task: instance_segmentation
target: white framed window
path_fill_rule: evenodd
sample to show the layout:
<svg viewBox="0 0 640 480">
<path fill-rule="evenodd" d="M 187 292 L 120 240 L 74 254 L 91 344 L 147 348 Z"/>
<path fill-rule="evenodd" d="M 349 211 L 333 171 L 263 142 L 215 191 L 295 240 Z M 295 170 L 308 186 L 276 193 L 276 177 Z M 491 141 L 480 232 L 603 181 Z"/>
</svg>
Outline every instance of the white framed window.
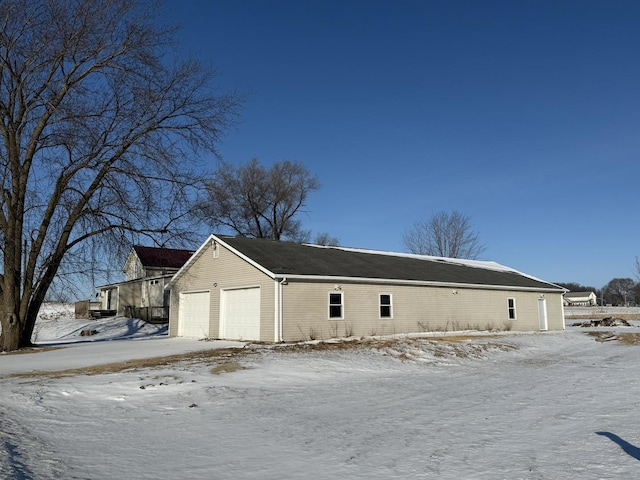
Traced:
<svg viewBox="0 0 640 480">
<path fill-rule="evenodd" d="M 335 319 L 335 320 L 344 318 L 344 299 L 343 292 L 329 292 L 329 300 L 328 311 L 329 319 Z"/>
<path fill-rule="evenodd" d="M 516 302 L 515 298 L 509 298 L 507 299 L 508 303 L 508 316 L 509 320 L 516 320 L 517 317 L 516 312 Z"/>
<path fill-rule="evenodd" d="M 392 295 L 388 293 L 379 293 L 379 318 L 393 318 L 392 299 Z"/>
</svg>

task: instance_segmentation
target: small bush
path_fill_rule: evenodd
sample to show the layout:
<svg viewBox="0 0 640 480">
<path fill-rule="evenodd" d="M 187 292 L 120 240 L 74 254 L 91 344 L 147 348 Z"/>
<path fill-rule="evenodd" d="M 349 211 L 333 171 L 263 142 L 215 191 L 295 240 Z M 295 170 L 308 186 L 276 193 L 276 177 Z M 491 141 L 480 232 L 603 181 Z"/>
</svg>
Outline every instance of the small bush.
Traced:
<svg viewBox="0 0 640 480">
<path fill-rule="evenodd" d="M 345 322 L 344 326 L 345 330 L 345 337 L 352 337 L 354 332 L 354 328 L 352 324 L 351 323 L 347 324 Z"/>
<path fill-rule="evenodd" d="M 313 341 L 314 340 L 317 338 L 318 338 L 318 334 L 316 330 L 312 327 L 310 327 L 309 330 L 309 336 L 308 334 L 309 339 Z"/>
<path fill-rule="evenodd" d="M 331 335 L 333 338 L 337 338 L 338 336 L 338 323 L 334 321 L 330 323 L 330 325 L 329 330 L 330 328 Z"/>
<path fill-rule="evenodd" d="M 421 320 L 417 321 L 417 324 L 419 328 L 422 333 L 425 333 L 430 331 L 430 327 L 428 323 L 429 322 L 419 321 Z"/>
</svg>

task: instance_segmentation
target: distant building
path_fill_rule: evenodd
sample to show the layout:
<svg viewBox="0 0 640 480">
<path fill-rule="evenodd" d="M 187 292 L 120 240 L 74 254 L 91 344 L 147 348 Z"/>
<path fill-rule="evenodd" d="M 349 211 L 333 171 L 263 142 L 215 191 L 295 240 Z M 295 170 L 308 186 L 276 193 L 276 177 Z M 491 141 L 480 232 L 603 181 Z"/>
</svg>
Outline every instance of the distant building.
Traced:
<svg viewBox="0 0 640 480">
<path fill-rule="evenodd" d="M 167 322 L 169 317 L 169 292 L 165 291 L 165 287 L 173 276 L 187 261 L 194 252 L 187 250 L 152 247 L 136 245 L 132 249 L 124 264 L 123 271 L 126 281 L 99 287 L 100 295 L 101 309 L 107 311 L 115 311 L 116 315 L 140 318 L 149 321 Z"/>
<path fill-rule="evenodd" d="M 564 302 L 565 306 L 596 306 L 598 302 L 597 298 L 594 292 L 568 292 L 564 294 Z"/>
</svg>

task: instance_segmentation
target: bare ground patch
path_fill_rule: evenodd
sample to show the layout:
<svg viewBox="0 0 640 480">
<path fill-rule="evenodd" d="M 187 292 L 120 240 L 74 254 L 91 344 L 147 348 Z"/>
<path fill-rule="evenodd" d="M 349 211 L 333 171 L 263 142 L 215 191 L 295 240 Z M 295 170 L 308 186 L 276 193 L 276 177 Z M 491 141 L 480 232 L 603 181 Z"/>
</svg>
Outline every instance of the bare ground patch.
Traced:
<svg viewBox="0 0 640 480">
<path fill-rule="evenodd" d="M 50 351 L 60 349 L 65 347 L 55 346 L 34 346 L 30 347 L 27 347 L 12 351 L 8 352 L 2 351 L 0 355 L 15 355 L 26 354 L 37 353 L 46 351 Z"/>
<path fill-rule="evenodd" d="M 131 370 L 162 367 L 182 362 L 187 363 L 195 363 L 216 360 L 227 359 L 231 357 L 236 358 L 248 353 L 247 349 L 216 349 L 199 351 L 167 356 L 141 359 L 134 359 L 126 361 L 57 371 L 35 371 L 20 373 L 10 374 L 9 377 L 20 378 L 33 378 L 40 377 L 59 378 L 80 375 L 98 375 L 121 372 Z"/>
<path fill-rule="evenodd" d="M 247 369 L 247 367 L 238 362 L 232 361 L 228 361 L 230 362 L 225 362 L 215 366 L 211 370 L 211 374 L 218 375 L 224 373 L 230 373 Z"/>
</svg>

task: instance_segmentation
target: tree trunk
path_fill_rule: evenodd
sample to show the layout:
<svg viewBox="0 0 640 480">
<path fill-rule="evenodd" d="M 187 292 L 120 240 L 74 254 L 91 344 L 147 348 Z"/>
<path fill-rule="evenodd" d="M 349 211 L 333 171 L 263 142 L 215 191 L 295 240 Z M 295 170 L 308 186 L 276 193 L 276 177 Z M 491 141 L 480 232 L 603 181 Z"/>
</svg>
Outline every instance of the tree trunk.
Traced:
<svg viewBox="0 0 640 480">
<path fill-rule="evenodd" d="M 37 317 L 37 313 L 33 315 L 28 314 L 26 318 L 23 321 L 23 326 L 20 338 L 19 348 L 29 347 L 34 345 L 31 339 L 34 330 Z"/>
<path fill-rule="evenodd" d="M 5 351 L 13 351 L 19 349 L 21 346 L 21 335 L 22 331 L 19 313 L 19 309 L 14 297 L 13 298 L 11 289 L 5 288 L 3 294 L 2 317 L 2 330 L 0 350 Z"/>
<path fill-rule="evenodd" d="M 60 262 L 57 262 L 55 268 L 51 266 L 36 290 L 31 294 L 28 306 L 24 320 L 24 325 L 20 343 L 21 348 L 34 345 L 31 340 L 32 336 L 40 309 L 44 302 L 45 295 L 49 288 L 57 270 Z"/>
<path fill-rule="evenodd" d="M 32 297 L 28 309 L 21 308 L 20 302 L 11 297 L 5 293 L 3 296 L 2 317 L 0 318 L 2 325 L 2 332 L 0 335 L 0 351 L 13 351 L 34 345 L 31 340 L 37 318 L 38 313 L 43 301 L 40 296 Z"/>
<path fill-rule="evenodd" d="M 2 334 L 0 338 L 2 341 L 2 345 L 0 345 L 0 350 L 4 352 L 14 351 L 20 348 L 20 330 L 17 317 L 13 314 L 6 314 L 6 312 L 2 320 Z"/>
<path fill-rule="evenodd" d="M 17 236 L 16 233 L 21 225 L 11 214 L 11 208 L 9 214 L 9 227 L 5 233 L 4 248 L 4 274 L 2 288 L 2 304 L 1 308 L 2 332 L 2 351 L 12 351 L 17 350 L 20 346 L 21 328 L 19 310 L 21 264 L 19 260 L 16 262 L 16 257 L 19 259 L 20 251 L 14 240 Z M 8 202 L 13 208 L 14 202 Z"/>
</svg>

